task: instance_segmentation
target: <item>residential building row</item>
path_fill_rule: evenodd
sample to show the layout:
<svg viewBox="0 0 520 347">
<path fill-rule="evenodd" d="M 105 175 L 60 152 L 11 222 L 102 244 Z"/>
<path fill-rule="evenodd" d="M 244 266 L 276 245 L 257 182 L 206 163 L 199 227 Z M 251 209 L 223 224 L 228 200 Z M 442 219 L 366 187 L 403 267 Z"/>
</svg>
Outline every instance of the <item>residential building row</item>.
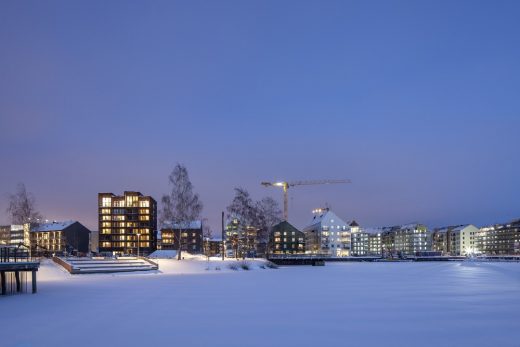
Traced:
<svg viewBox="0 0 520 347">
<path fill-rule="evenodd" d="M 356 221 L 346 222 L 328 209 L 319 209 L 314 211 L 313 219 L 309 225 L 303 229 L 303 245 L 299 245 L 297 250 L 289 243 L 276 244 L 273 254 L 280 253 L 291 254 L 295 253 L 318 254 L 332 256 L 379 256 L 388 257 L 434 255 L 464 256 L 481 255 L 520 255 L 520 219 L 505 223 L 478 228 L 472 224 L 449 226 L 429 230 L 426 225 L 419 223 L 413 223 L 404 225 L 378 228 L 362 228 Z M 276 227 L 272 232 L 278 232 L 274 240 L 282 240 Z"/>
<path fill-rule="evenodd" d="M 387 257 L 420 255 L 432 253 L 455 256 L 465 256 L 482 254 L 493 255 L 509 255 L 520 254 L 520 219 L 505 223 L 478 228 L 471 224 L 448 226 L 430 230 L 423 224 L 419 223 L 377 228 L 363 228 L 355 220 L 345 221 L 328 208 L 315 209 L 309 223 L 301 231 L 287 221 L 277 224 L 269 232 L 242 225 L 238 219 L 231 219 L 225 229 L 224 240 L 204 238 L 202 221 L 192 221 L 185 226 L 167 222 L 157 227 L 157 201 L 136 191 L 125 191 L 122 196 L 109 193 L 98 193 L 98 231 L 91 231 L 77 221 L 72 221 L 0 226 L 0 245 L 23 247 L 36 254 L 86 254 L 90 252 L 108 255 L 147 255 L 157 250 L 181 250 L 194 254 L 225 255 L 229 257 L 261 257 L 272 254 L 317 254 L 337 257 L 352 256 L 380 256 Z"/>
</svg>

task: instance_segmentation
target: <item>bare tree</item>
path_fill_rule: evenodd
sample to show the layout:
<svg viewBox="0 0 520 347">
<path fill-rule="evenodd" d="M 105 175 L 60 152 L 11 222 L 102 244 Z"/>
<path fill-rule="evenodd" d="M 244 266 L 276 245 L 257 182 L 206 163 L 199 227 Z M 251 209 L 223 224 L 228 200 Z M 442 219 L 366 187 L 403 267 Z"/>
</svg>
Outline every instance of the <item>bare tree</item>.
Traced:
<svg viewBox="0 0 520 347">
<path fill-rule="evenodd" d="M 268 197 L 256 202 L 251 198 L 247 190 L 243 188 L 235 188 L 235 196 L 230 204 L 227 208 L 228 212 L 228 218 L 237 219 L 238 223 L 237 230 L 237 237 L 230 240 L 237 249 L 235 253 L 239 250 L 252 251 L 257 244 L 263 243 L 267 245 L 271 228 L 277 223 L 281 221 L 282 213 L 277 202 L 273 199 Z"/>
<path fill-rule="evenodd" d="M 252 225 L 256 218 L 256 207 L 254 202 L 250 196 L 248 191 L 243 188 L 238 187 L 234 189 L 235 191 L 235 195 L 231 203 L 227 208 L 228 214 L 228 218 L 235 218 L 239 220 L 241 224 L 246 225 Z"/>
<path fill-rule="evenodd" d="M 255 203 L 250 196 L 248 190 L 238 187 L 234 189 L 235 191 L 235 195 L 231 203 L 227 208 L 228 214 L 228 218 L 237 221 L 234 224 L 236 235 L 230 235 L 229 240 L 233 248 L 236 259 L 240 255 L 245 255 L 245 251 L 252 246 L 249 244 L 248 229 L 253 227 L 256 219 L 256 208 Z"/>
<path fill-rule="evenodd" d="M 282 212 L 277 201 L 270 197 L 265 197 L 256 203 L 256 222 L 258 230 L 258 236 L 259 242 L 266 244 L 266 250 L 268 256 L 269 254 L 270 234 L 273 227 L 278 223 L 282 221 Z"/>
<path fill-rule="evenodd" d="M 203 252 L 207 257 L 208 262 L 211 254 L 210 243 L 210 242 L 212 238 L 212 232 L 210 226 L 208 225 L 208 221 L 205 217 L 202 221 L 202 227 L 203 247 Z"/>
<path fill-rule="evenodd" d="M 168 222 L 172 224 L 172 228 L 179 229 L 178 241 L 179 245 L 178 256 L 178 260 L 182 259 L 181 255 L 182 251 L 182 234 L 187 231 L 191 223 L 199 218 L 203 205 L 199 198 L 198 194 L 193 192 L 193 186 L 189 178 L 186 167 L 178 163 L 169 176 L 169 182 L 172 186 L 171 194 L 162 196 L 162 211 L 161 218 L 163 223 Z M 173 237 L 176 237 L 175 232 Z"/>
<path fill-rule="evenodd" d="M 16 193 L 9 195 L 8 199 L 9 203 L 6 211 L 11 217 L 12 224 L 22 224 L 27 223 L 33 221 L 35 222 L 43 218 L 41 214 L 36 210 L 36 205 L 34 196 L 29 192 L 27 192 L 25 185 L 22 183 L 18 183 Z"/>
</svg>

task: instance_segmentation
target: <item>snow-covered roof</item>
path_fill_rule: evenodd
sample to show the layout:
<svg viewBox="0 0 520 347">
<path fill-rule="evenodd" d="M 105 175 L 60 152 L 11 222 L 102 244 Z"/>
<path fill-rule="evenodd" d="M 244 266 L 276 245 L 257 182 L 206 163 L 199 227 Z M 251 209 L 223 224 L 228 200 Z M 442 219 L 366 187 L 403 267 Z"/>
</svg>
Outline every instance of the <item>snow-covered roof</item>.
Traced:
<svg viewBox="0 0 520 347">
<path fill-rule="evenodd" d="M 440 227 L 442 228 L 436 228 L 435 231 L 439 233 L 445 233 L 449 231 L 453 231 L 457 232 L 462 230 L 471 225 L 469 224 L 465 224 L 463 225 L 459 225 Z"/>
<path fill-rule="evenodd" d="M 444 227 L 442 228 L 438 228 L 434 230 L 435 232 L 440 233 L 446 233 L 449 229 L 448 227 Z"/>
<path fill-rule="evenodd" d="M 416 222 L 415 223 L 411 223 L 403 225 L 400 226 L 401 229 L 414 229 L 420 226 L 421 226 L 421 224 Z"/>
<path fill-rule="evenodd" d="M 78 221 L 69 220 L 71 221 L 63 221 L 59 222 L 53 221 L 55 222 L 41 224 L 37 224 L 31 227 L 31 231 L 34 232 L 58 231 L 64 230 L 65 229 L 71 225 L 77 222 Z"/>
<path fill-rule="evenodd" d="M 314 215 L 312 221 L 308 224 L 307 228 L 317 224 L 329 224 L 348 225 L 343 220 L 336 215 L 336 214 L 329 210 L 325 210 L 323 213 Z"/>
<path fill-rule="evenodd" d="M 161 229 L 181 229 L 181 225 L 179 224 L 175 224 L 170 221 L 165 221 L 163 224 Z M 203 221 L 197 220 L 189 223 L 187 229 L 201 229 L 202 227 L 202 222 Z M 184 225 L 182 225 L 182 229 L 186 228 L 186 226 Z"/>
<path fill-rule="evenodd" d="M 361 232 L 364 232 L 370 234 L 379 234 L 383 232 L 383 229 L 381 228 L 373 228 L 367 227 L 369 228 L 365 228 L 361 229 Z"/>
</svg>

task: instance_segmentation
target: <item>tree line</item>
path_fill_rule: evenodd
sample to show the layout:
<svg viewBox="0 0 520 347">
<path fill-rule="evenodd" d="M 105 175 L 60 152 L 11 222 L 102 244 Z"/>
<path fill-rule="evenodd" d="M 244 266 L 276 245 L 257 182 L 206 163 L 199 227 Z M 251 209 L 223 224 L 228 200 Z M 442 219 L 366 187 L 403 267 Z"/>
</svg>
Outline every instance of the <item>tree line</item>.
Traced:
<svg viewBox="0 0 520 347">
<path fill-rule="evenodd" d="M 234 190 L 234 197 L 226 209 L 228 222 L 234 222 L 236 226 L 235 231 L 229 240 L 237 257 L 258 244 L 269 245 L 269 235 L 273 226 L 282 220 L 282 213 L 278 203 L 270 197 L 265 197 L 255 202 L 245 188 L 237 187 Z M 183 164 L 177 163 L 168 177 L 168 182 L 170 189 L 168 193 L 163 195 L 160 201 L 161 205 L 159 220 L 161 224 L 169 224 L 179 230 L 178 239 L 179 248 L 177 258 L 182 260 L 183 241 L 181 235 L 187 231 L 193 221 L 200 220 L 203 206 L 200 196 L 194 191 L 194 187 L 189 177 L 187 168 Z M 33 194 L 27 191 L 24 183 L 18 183 L 15 193 L 8 195 L 8 206 L 6 210 L 11 220 L 12 224 L 37 223 L 44 219 L 36 207 L 36 200 Z M 211 231 L 208 226 L 204 226 L 203 237 L 207 239 L 211 238 Z M 250 237 L 249 232 L 254 233 L 254 238 Z M 250 244 L 252 239 L 255 245 Z"/>
</svg>

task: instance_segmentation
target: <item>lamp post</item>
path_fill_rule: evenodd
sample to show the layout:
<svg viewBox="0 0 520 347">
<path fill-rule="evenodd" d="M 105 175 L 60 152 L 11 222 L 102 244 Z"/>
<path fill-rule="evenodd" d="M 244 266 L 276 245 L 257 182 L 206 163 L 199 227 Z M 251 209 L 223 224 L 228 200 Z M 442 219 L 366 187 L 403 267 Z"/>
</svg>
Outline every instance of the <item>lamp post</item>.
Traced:
<svg viewBox="0 0 520 347">
<path fill-rule="evenodd" d="M 142 234 L 138 233 L 137 236 L 137 256 L 139 259 L 140 251 L 140 235 Z"/>
</svg>

